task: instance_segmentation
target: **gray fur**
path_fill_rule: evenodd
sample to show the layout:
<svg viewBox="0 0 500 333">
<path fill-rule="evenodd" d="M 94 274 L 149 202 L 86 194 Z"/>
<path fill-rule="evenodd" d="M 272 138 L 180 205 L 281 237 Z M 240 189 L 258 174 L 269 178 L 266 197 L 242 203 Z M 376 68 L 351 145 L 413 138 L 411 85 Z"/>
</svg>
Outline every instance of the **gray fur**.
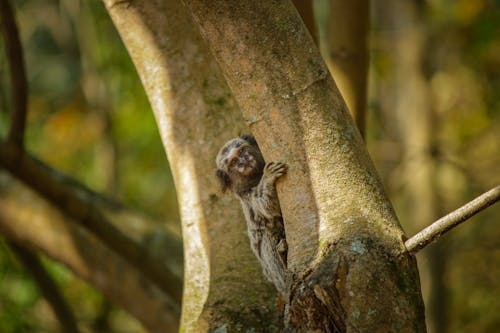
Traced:
<svg viewBox="0 0 500 333">
<path fill-rule="evenodd" d="M 245 135 L 228 141 L 221 149 L 216 157 L 217 170 L 216 174 L 220 181 L 223 190 L 230 189 L 240 199 L 247 224 L 247 229 L 251 247 L 262 266 L 264 274 L 276 287 L 281 294 L 285 295 L 286 291 L 285 278 L 286 274 L 287 246 L 282 216 L 275 186 L 275 181 L 287 172 L 287 164 L 276 162 L 265 163 L 259 148 L 255 140 L 252 136 Z"/>
</svg>

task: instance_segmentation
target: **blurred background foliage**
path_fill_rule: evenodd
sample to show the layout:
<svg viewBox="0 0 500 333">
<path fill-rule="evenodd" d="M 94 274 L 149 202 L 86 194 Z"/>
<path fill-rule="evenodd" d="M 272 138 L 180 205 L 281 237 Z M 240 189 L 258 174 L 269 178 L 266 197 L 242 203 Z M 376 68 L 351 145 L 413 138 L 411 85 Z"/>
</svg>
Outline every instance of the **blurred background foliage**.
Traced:
<svg viewBox="0 0 500 333">
<path fill-rule="evenodd" d="M 368 148 L 382 177 L 401 222 L 408 235 L 412 235 L 433 221 L 420 221 L 416 200 L 430 201 L 411 192 L 420 185 L 411 183 L 423 179 L 419 173 L 424 172 L 424 163 L 432 163 L 429 193 L 435 219 L 457 208 L 481 193 L 500 183 L 500 0 L 456 1 L 442 0 L 412 1 L 415 21 L 414 27 L 402 27 L 411 23 L 398 21 L 398 16 L 410 17 L 387 7 L 399 1 L 373 0 L 372 5 L 372 29 L 370 37 L 371 52 L 367 139 Z M 496 204 L 472 219 L 417 255 L 430 332 L 497 332 L 500 326 L 500 286 L 498 282 L 500 275 L 500 206 Z M 397 57 L 405 52 L 395 46 L 398 33 L 401 40 L 410 39 L 414 43 L 421 43 L 421 53 L 411 60 L 417 62 L 415 72 L 408 72 L 398 67 Z M 429 143 L 424 153 L 411 146 L 414 142 L 405 137 L 410 128 L 398 125 L 405 116 L 418 127 L 427 120 L 420 120 L 428 116 Z M 407 83 L 414 89 L 424 90 L 417 96 L 427 100 L 427 104 L 400 93 Z M 402 99 L 402 109 L 399 115 L 395 111 L 397 98 Z M 420 75 L 420 85 L 411 86 L 414 75 Z M 403 75 L 403 80 L 394 84 L 395 71 Z M 426 108 L 409 111 L 415 103 Z M 417 164 L 416 168 L 408 168 L 411 163 Z M 418 37 L 411 36 L 417 30 Z M 417 113 L 410 116 L 406 111 Z"/>
<path fill-rule="evenodd" d="M 178 220 L 175 190 L 154 118 L 135 69 L 102 3 L 96 0 L 15 0 L 14 4 L 25 53 L 29 85 L 29 116 L 27 132 L 27 150 L 52 166 L 78 179 L 93 189 L 117 198 L 126 204 L 162 220 Z M 428 0 L 415 1 L 421 16 L 424 51 L 422 61 L 422 73 L 426 83 L 433 115 L 434 132 L 430 154 L 435 162 L 435 187 L 439 216 L 452 210 L 500 182 L 500 0 Z M 448 332 L 493 332 L 500 327 L 500 247 L 499 206 L 489 209 L 447 236 L 444 242 L 442 281 L 445 310 L 442 315 Z M 383 0 L 373 0 L 372 31 L 370 37 L 371 61 L 367 135 L 367 144 L 406 231 L 412 235 L 418 228 L 411 225 L 411 200 L 401 169 L 404 148 L 394 113 L 385 100 L 392 96 L 382 92 L 396 67 L 390 33 L 382 21 L 390 14 Z M 0 239 L 0 332 L 57 332 L 57 324 L 49 308 L 29 276 L 8 248 L 4 240 Z M 84 332 L 141 332 L 140 326 L 122 311 L 113 307 L 98 293 L 56 263 L 44 259 L 44 263 L 56 280 L 75 311 Z M 8 126 L 9 88 L 4 46 L 0 39 L 0 136 L 5 137 Z M 315 0 L 319 30 L 325 25 L 327 0 Z M 419 256 L 419 265 L 425 265 L 426 257 Z M 422 273 L 424 292 L 428 283 Z"/>
</svg>

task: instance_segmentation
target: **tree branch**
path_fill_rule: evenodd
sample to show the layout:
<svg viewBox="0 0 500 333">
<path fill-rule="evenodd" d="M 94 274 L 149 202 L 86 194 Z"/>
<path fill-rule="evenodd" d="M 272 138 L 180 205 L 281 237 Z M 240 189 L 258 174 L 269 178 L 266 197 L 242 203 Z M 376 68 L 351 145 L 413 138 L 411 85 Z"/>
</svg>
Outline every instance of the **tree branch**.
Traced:
<svg viewBox="0 0 500 333">
<path fill-rule="evenodd" d="M 60 210 L 52 205 L 26 186 L 16 181 L 10 175 L 0 171 L 0 233 L 7 239 L 35 252 L 39 252 L 64 265 L 78 277 L 84 280 L 97 289 L 114 304 L 119 306 L 139 320 L 149 332 L 178 333 L 180 304 L 173 304 L 171 297 L 152 282 L 144 278 L 144 274 L 118 254 L 105 245 L 89 232 L 70 219 Z M 121 209 L 108 208 L 107 202 L 96 198 L 95 202 L 107 215 L 110 220 L 139 242 L 147 242 L 149 250 L 154 250 L 163 257 L 157 264 L 166 265 L 180 276 L 182 276 L 182 253 L 179 242 L 171 242 L 169 233 L 152 221 L 147 220 L 135 212 L 125 208 Z"/>
<path fill-rule="evenodd" d="M 148 253 L 145 248 L 134 241 L 108 221 L 105 215 L 88 199 L 92 192 L 83 187 L 77 187 L 75 181 L 61 174 L 57 173 L 46 165 L 25 153 L 22 149 L 17 146 L 4 143 L 0 143 L 0 165 L 17 178 L 22 181 L 65 213 L 80 225 L 91 232 L 104 243 L 134 265 L 169 295 L 180 305 L 182 297 L 182 281 L 178 276 L 158 263 L 159 258 L 155 258 Z"/>
<path fill-rule="evenodd" d="M 57 286 L 36 255 L 27 249 L 13 242 L 9 242 L 10 247 L 24 266 L 31 274 L 36 283 L 53 310 L 62 328 L 62 331 L 66 333 L 76 333 L 80 332 L 77 325 L 73 312 L 59 291 Z"/>
<path fill-rule="evenodd" d="M 405 243 L 407 250 L 412 254 L 416 253 L 439 238 L 448 231 L 457 226 L 479 212 L 487 208 L 500 200 L 500 186 L 496 186 L 496 187 L 485 193 L 463 206 L 438 220 L 409 239 Z"/>
<path fill-rule="evenodd" d="M 22 147 L 25 128 L 27 108 L 27 84 L 23 53 L 18 31 L 13 12 L 8 0 L 0 0 L 0 23 L 6 46 L 6 51 L 10 69 L 11 93 L 12 113 L 11 126 L 8 137 L 8 141 Z"/>
</svg>

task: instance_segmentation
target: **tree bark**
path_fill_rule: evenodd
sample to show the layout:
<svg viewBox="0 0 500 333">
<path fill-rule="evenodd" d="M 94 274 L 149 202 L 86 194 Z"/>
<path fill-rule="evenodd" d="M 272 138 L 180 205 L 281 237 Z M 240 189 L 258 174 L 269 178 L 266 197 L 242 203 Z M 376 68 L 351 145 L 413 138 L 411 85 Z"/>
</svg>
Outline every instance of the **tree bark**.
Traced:
<svg viewBox="0 0 500 333">
<path fill-rule="evenodd" d="M 289 292 L 287 303 L 287 325 L 290 330 L 333 332 L 425 332 L 424 316 L 417 269 L 414 258 L 406 252 L 403 242 L 405 237 L 364 147 L 363 142 L 331 77 L 302 21 L 289 1 L 255 2 L 232 0 L 184 0 L 217 60 L 232 90 L 247 123 L 256 137 L 267 161 L 280 160 L 289 164 L 289 173 L 277 186 L 284 218 L 288 244 Z"/>
<path fill-rule="evenodd" d="M 277 305 L 277 292 L 263 277 L 260 266 L 251 252 L 241 208 L 236 199 L 220 195 L 214 173 L 216 151 L 230 138 L 248 131 L 235 102 L 216 64 L 195 28 L 189 14 L 178 0 L 133 1 L 117 2 L 106 0 L 105 4 L 135 64 L 151 103 L 169 160 L 177 190 L 182 221 L 185 261 L 185 274 L 181 330 L 188 332 L 231 332 L 240 330 L 260 332 L 275 332 L 280 328 L 280 310 Z"/>
<path fill-rule="evenodd" d="M 316 21 L 314 15 L 314 7 L 313 0 L 292 0 L 296 8 L 309 32 L 316 43 L 318 43 L 318 30 L 316 25 Z"/>
<path fill-rule="evenodd" d="M 349 1 L 335 0 L 329 0 L 328 21 L 324 49 L 325 59 L 342 95 L 345 99 L 348 107 L 362 136 L 365 137 L 366 118 L 367 84 L 369 56 L 368 45 L 368 35 L 370 23 L 370 2 L 366 0 L 353 0 Z"/>
</svg>

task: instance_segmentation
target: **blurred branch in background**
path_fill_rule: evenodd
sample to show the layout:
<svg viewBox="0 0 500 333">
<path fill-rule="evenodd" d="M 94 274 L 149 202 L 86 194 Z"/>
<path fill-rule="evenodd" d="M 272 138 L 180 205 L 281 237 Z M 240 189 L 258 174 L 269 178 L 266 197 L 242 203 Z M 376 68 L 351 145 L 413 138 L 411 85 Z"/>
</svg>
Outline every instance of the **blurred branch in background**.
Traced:
<svg viewBox="0 0 500 333">
<path fill-rule="evenodd" d="M 50 275 L 45 269 L 43 265 L 36 255 L 26 248 L 14 242 L 9 242 L 10 247 L 24 266 L 31 274 L 36 283 L 53 310 L 60 324 L 62 329 L 61 331 L 67 333 L 76 333 L 80 332 L 74 315 L 71 309 L 59 291 L 58 287 Z"/>
<path fill-rule="evenodd" d="M 460 208 L 443 217 L 426 228 L 406 241 L 405 245 L 410 253 L 414 254 L 433 242 L 437 240 L 444 234 L 481 211 L 487 208 L 500 200 L 500 186 L 498 186 L 483 194 Z"/>
<path fill-rule="evenodd" d="M 171 270 L 158 264 L 152 254 L 147 252 L 144 247 L 134 241 L 109 222 L 105 215 L 97 208 L 92 199 L 96 196 L 91 191 L 80 185 L 72 179 L 61 174 L 12 145 L 0 143 L 0 165 L 14 176 L 25 183 L 67 214 L 77 223 L 91 232 L 108 246 L 120 254 L 128 261 L 134 265 L 166 292 L 176 302 L 180 304 L 182 297 L 182 281 Z"/>
<path fill-rule="evenodd" d="M 75 182 L 74 180 L 59 173 L 24 152 L 16 147 L 6 144 L 0 144 L 0 165 L 14 176 L 21 180 L 71 217 L 77 223 L 91 232 L 108 246 L 120 254 L 128 261 L 134 265 L 172 297 L 175 302 L 180 303 L 182 298 L 182 281 L 173 272 L 158 264 L 153 256 L 142 247 L 110 223 L 94 203 L 95 196 L 93 192 Z"/>
<path fill-rule="evenodd" d="M 0 205 L 0 232 L 10 240 L 29 248 L 39 251 L 70 268 L 74 273 L 101 291 L 104 295 L 140 320 L 145 327 L 152 332 L 176 332 L 178 323 L 179 304 L 172 303 L 171 298 L 153 284 L 146 280 L 140 271 L 102 243 L 94 236 L 26 187 L 3 174 L 1 178 Z M 107 210 L 107 214 L 111 220 L 115 221 L 135 239 L 151 246 L 151 251 L 164 258 L 157 263 L 167 265 L 179 275 L 182 275 L 182 251 L 179 241 L 173 242 L 170 233 L 159 227 L 154 227 L 155 223 L 144 218 L 138 214 L 112 204 L 108 200 L 95 196 L 92 200 L 102 208 Z"/>
<path fill-rule="evenodd" d="M 10 5 L 9 0 L 0 0 L 0 23 L 6 47 L 6 51 L 9 64 L 11 87 L 11 102 L 12 106 L 11 115 L 11 125 L 8 137 L 8 141 L 19 146 L 23 146 L 23 142 L 26 123 L 27 103 L 27 85 L 24 61 L 24 57 L 17 27 L 15 20 L 14 13 Z"/>
</svg>

